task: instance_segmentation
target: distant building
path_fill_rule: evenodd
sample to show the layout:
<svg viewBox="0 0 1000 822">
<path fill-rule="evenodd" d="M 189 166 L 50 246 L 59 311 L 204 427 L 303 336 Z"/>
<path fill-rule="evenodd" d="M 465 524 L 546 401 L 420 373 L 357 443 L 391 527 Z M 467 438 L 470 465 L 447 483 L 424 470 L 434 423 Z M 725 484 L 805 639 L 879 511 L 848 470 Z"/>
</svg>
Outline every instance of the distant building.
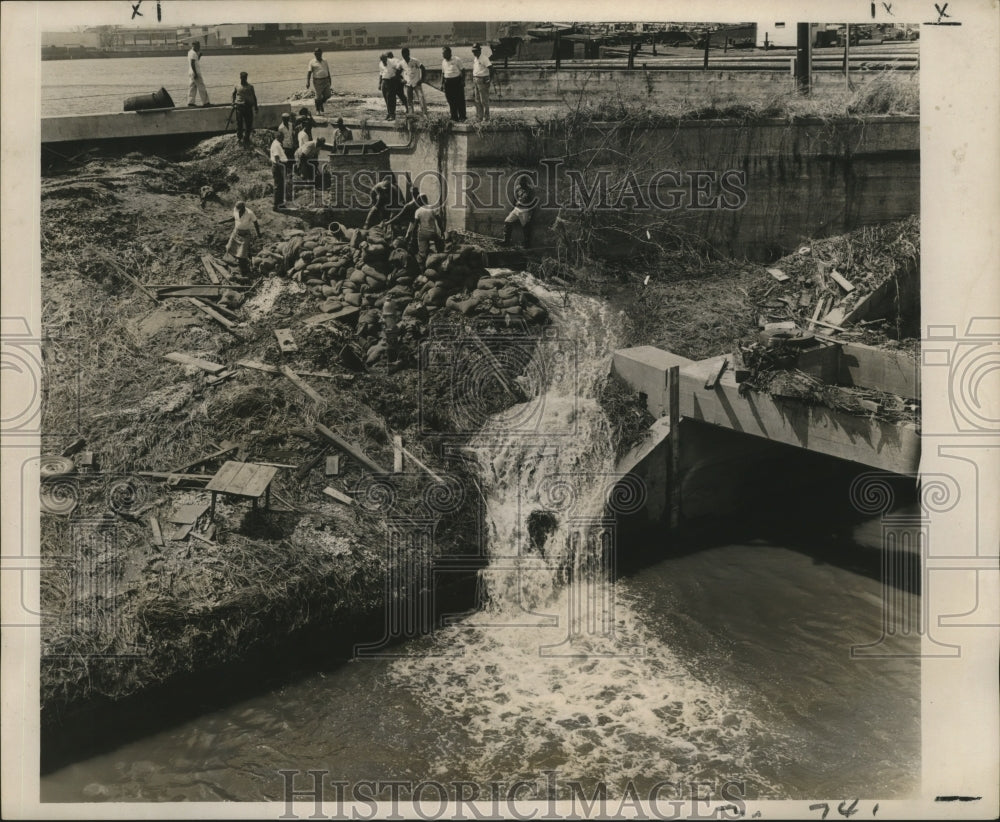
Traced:
<svg viewBox="0 0 1000 822">
<path fill-rule="evenodd" d="M 41 32 L 41 48 L 98 48 L 100 44 L 100 34 L 92 29 L 82 32 Z"/>
</svg>

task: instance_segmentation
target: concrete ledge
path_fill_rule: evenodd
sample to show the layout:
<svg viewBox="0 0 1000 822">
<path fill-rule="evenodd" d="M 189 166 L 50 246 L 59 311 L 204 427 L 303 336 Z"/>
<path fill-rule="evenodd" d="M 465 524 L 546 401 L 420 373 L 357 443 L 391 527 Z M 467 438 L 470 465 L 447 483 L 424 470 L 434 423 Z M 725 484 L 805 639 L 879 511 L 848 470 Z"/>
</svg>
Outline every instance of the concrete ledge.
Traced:
<svg viewBox="0 0 1000 822">
<path fill-rule="evenodd" d="M 668 413 L 667 373 L 670 367 L 676 365 L 684 367 L 692 365 L 694 361 L 652 346 L 641 346 L 613 352 L 612 371 L 628 383 L 633 389 L 646 395 L 647 399 L 647 408 L 652 415 L 658 418 Z"/>
<path fill-rule="evenodd" d="M 839 383 L 843 385 L 873 388 L 907 398 L 915 399 L 920 397 L 920 374 L 919 361 L 912 358 L 906 352 L 873 347 L 857 343 L 846 342 L 841 344 L 841 352 L 838 377 Z"/>
<path fill-rule="evenodd" d="M 112 139 L 224 133 L 231 109 L 230 104 L 206 107 L 179 107 L 148 112 L 124 112 L 105 114 L 72 115 L 42 118 L 41 125 L 42 144 Z M 277 127 L 282 113 L 292 111 L 289 103 L 262 104 L 255 118 L 255 129 Z M 235 132 L 235 115 L 229 123 L 229 129 Z"/>
<path fill-rule="evenodd" d="M 803 448 L 900 474 L 915 474 L 919 468 L 920 439 L 916 426 L 908 423 L 894 423 L 849 414 L 820 406 L 813 406 L 794 400 L 783 400 L 766 394 L 752 393 L 745 397 L 739 396 L 737 383 L 731 371 L 724 372 L 715 389 L 705 390 L 704 384 L 709 375 L 717 371 L 723 357 L 718 357 L 684 366 L 680 373 L 680 412 L 683 417 L 704 421 L 740 432 Z"/>
</svg>

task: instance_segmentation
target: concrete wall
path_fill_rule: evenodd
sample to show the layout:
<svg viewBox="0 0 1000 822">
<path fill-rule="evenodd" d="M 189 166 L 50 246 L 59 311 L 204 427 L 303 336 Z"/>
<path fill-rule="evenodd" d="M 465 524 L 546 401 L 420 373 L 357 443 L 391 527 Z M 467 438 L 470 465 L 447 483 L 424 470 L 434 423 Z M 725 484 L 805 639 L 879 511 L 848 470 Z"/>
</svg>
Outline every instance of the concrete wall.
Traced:
<svg viewBox="0 0 1000 822">
<path fill-rule="evenodd" d="M 648 226 L 656 237 L 684 236 L 688 241 L 702 241 L 718 254 L 767 261 L 794 249 L 803 239 L 840 234 L 864 225 L 900 219 L 919 211 L 919 117 L 885 117 L 831 121 L 759 121 L 748 125 L 733 121 L 686 121 L 664 126 L 625 129 L 609 138 L 610 128 L 596 125 L 587 134 L 568 134 L 557 129 L 501 129 L 469 134 L 468 171 L 480 179 L 470 190 L 477 198 L 467 206 L 466 228 L 498 237 L 508 210 L 510 179 L 521 169 L 537 172 L 543 204 L 536 217 L 536 244 L 554 244 L 553 225 L 560 206 L 582 191 L 557 164 L 568 155 L 575 166 L 590 165 L 582 185 L 592 187 L 603 170 L 612 184 L 625 180 L 618 152 L 627 151 L 637 196 L 616 201 L 613 190 L 603 220 L 623 223 L 634 237 L 610 234 L 604 254 L 633 253 Z"/>
</svg>

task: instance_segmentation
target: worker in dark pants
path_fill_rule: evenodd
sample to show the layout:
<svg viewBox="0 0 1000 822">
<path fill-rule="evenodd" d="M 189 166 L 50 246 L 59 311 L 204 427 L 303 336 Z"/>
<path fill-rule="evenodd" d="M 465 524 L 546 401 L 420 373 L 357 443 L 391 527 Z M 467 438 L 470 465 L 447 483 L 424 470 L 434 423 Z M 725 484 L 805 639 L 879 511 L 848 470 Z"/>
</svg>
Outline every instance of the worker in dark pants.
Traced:
<svg viewBox="0 0 1000 822">
<path fill-rule="evenodd" d="M 249 148 L 251 144 L 251 136 L 253 131 L 254 115 L 260 110 L 253 85 L 247 83 L 248 73 L 244 71 L 240 73 L 240 83 L 234 87 L 232 95 L 232 103 L 235 110 L 237 137 L 240 145 Z"/>
<path fill-rule="evenodd" d="M 284 207 L 286 196 L 286 177 L 288 169 L 288 162 L 282 142 L 282 136 L 280 129 L 275 131 L 275 137 L 271 144 L 269 153 L 273 178 L 274 192 L 274 208 L 278 209 Z"/>
<path fill-rule="evenodd" d="M 451 120 L 457 122 L 466 122 L 465 83 L 463 65 L 457 57 L 453 57 L 451 47 L 443 47 L 442 52 L 442 67 L 443 87 L 449 106 Z"/>
</svg>

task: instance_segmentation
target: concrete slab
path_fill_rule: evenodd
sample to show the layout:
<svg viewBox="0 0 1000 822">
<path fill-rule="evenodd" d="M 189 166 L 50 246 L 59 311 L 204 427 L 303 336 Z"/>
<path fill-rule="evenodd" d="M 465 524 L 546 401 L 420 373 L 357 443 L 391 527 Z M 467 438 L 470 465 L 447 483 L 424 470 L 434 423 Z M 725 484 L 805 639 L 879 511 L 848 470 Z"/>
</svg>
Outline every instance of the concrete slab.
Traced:
<svg viewBox="0 0 1000 822">
<path fill-rule="evenodd" d="M 647 398 L 647 408 L 654 417 L 660 417 L 668 414 L 669 402 L 667 383 L 667 373 L 672 366 L 690 366 L 694 361 L 652 346 L 640 346 L 632 348 L 615 351 L 613 355 L 612 370 L 635 390 L 645 394 Z"/>
<path fill-rule="evenodd" d="M 41 140 L 43 144 L 52 143 L 181 135 L 215 134 L 225 132 L 231 108 L 228 104 L 208 107 L 181 107 L 145 112 L 127 112 L 43 117 L 41 123 Z M 280 122 L 281 114 L 292 110 L 288 103 L 262 104 L 255 118 L 255 129 L 274 128 Z M 235 133 L 235 116 L 229 123 L 229 129 Z"/>
<path fill-rule="evenodd" d="M 913 358 L 903 351 L 872 347 L 858 343 L 842 343 L 841 348 L 838 381 L 843 385 L 873 388 L 907 398 L 917 399 L 920 395 L 920 373 L 919 360 Z"/>
<path fill-rule="evenodd" d="M 704 421 L 750 435 L 788 444 L 889 471 L 904 474 L 916 473 L 919 465 L 920 437 L 915 424 L 892 423 L 845 413 L 821 406 L 812 406 L 793 400 L 784 400 L 756 392 L 741 398 L 732 371 L 725 372 L 714 389 L 706 390 L 703 386 L 708 375 L 717 370 L 722 356 L 683 366 L 680 372 L 680 412 L 683 417 Z"/>
</svg>

